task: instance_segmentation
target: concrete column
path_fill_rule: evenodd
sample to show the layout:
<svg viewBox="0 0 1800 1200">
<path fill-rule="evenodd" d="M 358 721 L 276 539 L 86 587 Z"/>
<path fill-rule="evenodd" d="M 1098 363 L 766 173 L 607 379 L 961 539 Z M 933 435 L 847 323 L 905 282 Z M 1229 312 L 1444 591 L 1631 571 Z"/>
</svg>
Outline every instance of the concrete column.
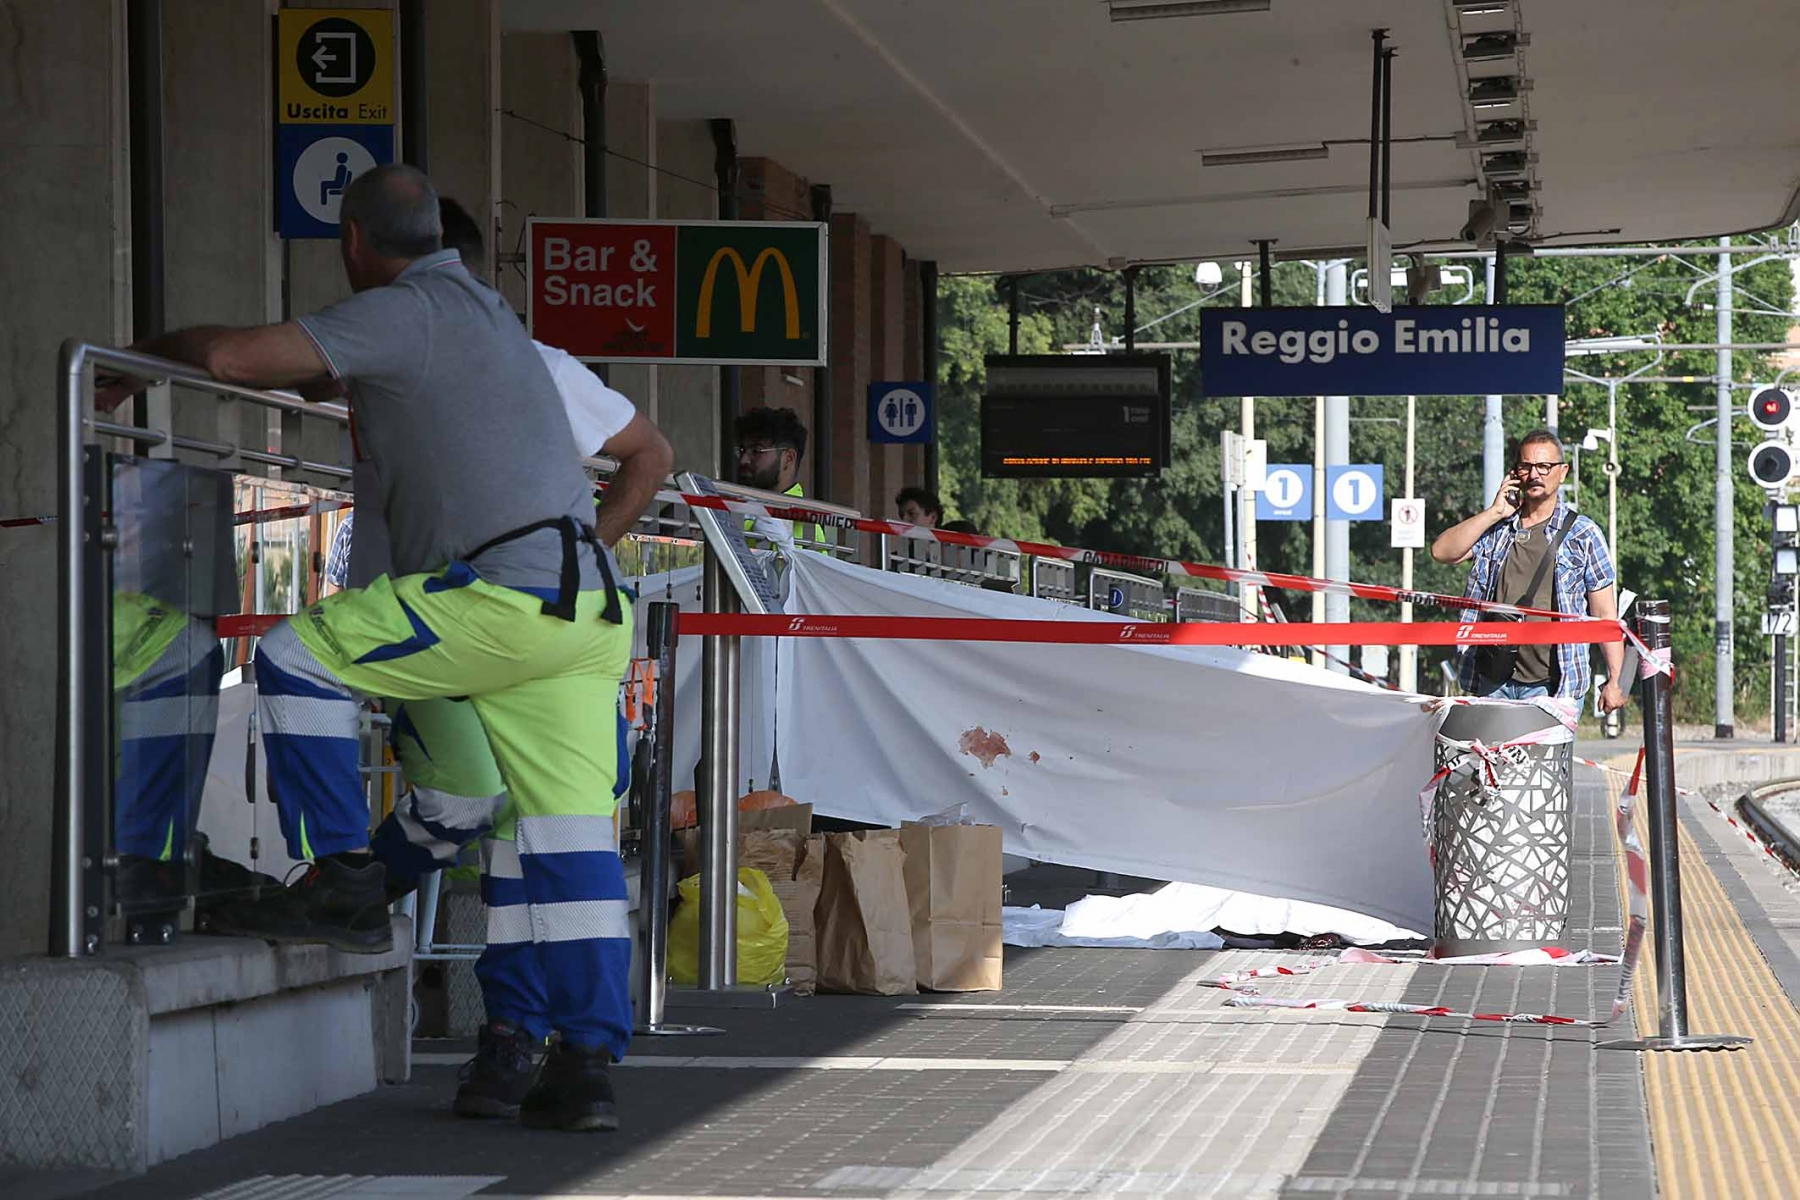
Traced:
<svg viewBox="0 0 1800 1200">
<path fill-rule="evenodd" d="M 886 235 L 871 238 L 870 382 L 899 380 L 903 377 L 905 356 L 905 257 L 899 244 Z M 874 517 L 894 516 L 893 495 L 903 484 L 903 448 L 895 445 L 870 445 L 870 507 L 864 510 Z M 866 389 L 859 399 L 864 409 L 866 426 Z"/>
<path fill-rule="evenodd" d="M 923 297 L 919 261 L 909 258 L 904 265 L 903 360 L 900 376 L 908 380 L 923 380 L 925 376 L 923 346 Z M 925 446 L 904 446 L 902 457 L 903 466 L 901 482 L 903 486 L 925 486 Z"/>
<path fill-rule="evenodd" d="M 1346 396 L 1326 396 L 1325 401 L 1325 463 L 1327 467 L 1347 465 L 1350 461 L 1350 398 Z M 1327 519 L 1325 544 L 1326 578 L 1346 582 L 1350 576 L 1349 521 Z M 1338 260 L 1327 269 L 1327 305 L 1340 306 L 1347 303 L 1346 288 L 1347 269 L 1344 262 Z M 1343 623 L 1350 619 L 1349 597 L 1335 594 L 1325 596 L 1325 618 L 1326 622 Z M 1346 645 L 1331 645 L 1327 650 L 1345 662 L 1349 659 L 1350 647 Z M 1344 668 L 1333 665 L 1332 670 L 1342 672 Z"/>
<path fill-rule="evenodd" d="M 6 104 L 0 105 L 0 193 L 0 254 L 6 282 L 0 296 L 0 514 L 54 513 L 57 497 L 55 368 L 59 344 L 68 337 L 118 345 L 129 340 L 129 278 L 123 0 L 67 0 L 57 4 L 8 3 L 0 13 L 0 58 L 5 61 Z M 0 957 L 46 953 L 50 878 L 57 642 L 56 546 L 52 526 L 0 532 L 0 672 L 7 684 L 0 695 L 0 865 L 8 902 L 0 911 Z"/>
<path fill-rule="evenodd" d="M 535 214 L 547 217 L 581 215 L 583 206 L 583 161 L 579 139 L 582 131 L 581 106 L 577 82 L 579 69 L 569 36 L 563 33 L 507 32 L 501 37 L 501 105 L 520 117 L 501 117 L 501 184 L 496 234 L 490 238 L 489 255 L 499 289 L 517 311 L 525 311 L 525 263 L 505 261 L 515 253 L 522 253 L 526 215 Z"/>
<path fill-rule="evenodd" d="M 834 500 L 868 513 L 872 511 L 871 466 L 866 427 L 866 393 L 872 367 L 869 328 L 871 308 L 871 240 L 867 221 L 853 213 L 838 213 L 830 219 L 830 357 L 832 368 L 833 461 L 830 465 Z"/>
<path fill-rule="evenodd" d="M 607 181 L 609 216 L 621 218 L 650 218 L 657 215 L 660 180 L 655 168 L 657 152 L 654 85 L 610 81 L 607 93 L 607 145 L 616 153 L 608 154 Z M 660 424 L 660 380 L 663 367 L 615 364 L 608 367 L 609 384 L 632 399 L 637 408 L 652 422 Z M 510 208 L 508 219 L 521 219 Z"/>
<path fill-rule="evenodd" d="M 274 232 L 273 69 L 268 6 L 255 4 L 221 6 L 204 0 L 163 0 L 163 108 L 165 155 L 164 223 L 166 320 L 170 329 L 197 324 L 253 325 L 282 319 L 282 249 Z M 263 450 L 271 440 L 271 412 L 255 405 L 179 392 L 173 415 L 178 433 Z M 186 460 L 217 466 L 214 456 L 179 452 Z M 233 469 L 265 475 L 266 466 L 238 463 Z"/>
<path fill-rule="evenodd" d="M 710 475 L 717 471 L 719 394 L 719 368 L 703 366 L 665 366 L 657 369 L 658 423 L 674 448 L 676 470 L 694 470 Z M 658 122 L 656 161 L 662 170 L 656 179 L 657 217 L 667 219 L 717 219 L 717 192 L 713 186 L 715 149 L 711 132 L 705 120 Z"/>
<path fill-rule="evenodd" d="M 430 117 L 427 128 L 427 154 L 433 180 L 442 193 L 453 196 L 481 222 L 490 247 L 497 243 L 502 173 L 501 85 L 502 55 L 499 0 L 462 0 L 455 4 L 430 4 L 425 9 L 428 61 L 426 93 Z M 492 282 L 495 260 L 490 254 L 489 277 Z"/>
</svg>

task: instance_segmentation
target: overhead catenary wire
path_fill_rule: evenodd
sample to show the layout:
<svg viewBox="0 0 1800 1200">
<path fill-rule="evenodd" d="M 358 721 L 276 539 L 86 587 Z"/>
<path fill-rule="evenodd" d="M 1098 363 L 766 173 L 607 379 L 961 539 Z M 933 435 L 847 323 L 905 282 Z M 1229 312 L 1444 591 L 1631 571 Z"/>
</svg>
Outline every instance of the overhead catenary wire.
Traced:
<svg viewBox="0 0 1800 1200">
<path fill-rule="evenodd" d="M 668 177 L 682 181 L 716 194 L 719 190 L 716 183 L 691 176 L 684 173 L 666 168 L 608 146 L 603 149 L 607 155 Z M 732 193 L 737 199 L 755 204 L 766 210 L 794 220 L 813 222 L 813 214 L 789 208 L 769 199 L 763 195 L 749 192 L 740 187 Z M 501 108 L 501 114 L 579 145 L 586 145 L 586 139 L 508 108 Z"/>
</svg>

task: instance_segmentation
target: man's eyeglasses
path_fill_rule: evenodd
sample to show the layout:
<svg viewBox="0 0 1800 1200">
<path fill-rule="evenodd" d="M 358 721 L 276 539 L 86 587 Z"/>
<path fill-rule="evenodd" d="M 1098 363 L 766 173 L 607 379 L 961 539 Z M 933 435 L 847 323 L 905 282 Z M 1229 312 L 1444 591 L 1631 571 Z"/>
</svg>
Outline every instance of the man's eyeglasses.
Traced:
<svg viewBox="0 0 1800 1200">
<path fill-rule="evenodd" d="M 756 458 L 772 452 L 778 452 L 785 448 L 777 445 L 764 445 L 760 446 L 743 446 L 738 449 L 738 459 Z"/>
<path fill-rule="evenodd" d="M 1567 465 L 1561 461 L 1555 462 L 1530 462 L 1517 464 L 1515 470 L 1524 474 L 1545 477 L 1557 468 Z"/>
</svg>

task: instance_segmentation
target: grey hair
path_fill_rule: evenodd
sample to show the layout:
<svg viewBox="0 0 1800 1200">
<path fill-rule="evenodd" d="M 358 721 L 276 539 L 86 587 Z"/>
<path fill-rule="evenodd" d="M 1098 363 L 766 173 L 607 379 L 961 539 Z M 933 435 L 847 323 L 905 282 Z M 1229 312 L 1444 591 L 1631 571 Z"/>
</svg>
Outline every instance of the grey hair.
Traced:
<svg viewBox="0 0 1800 1200">
<path fill-rule="evenodd" d="M 343 192 L 339 220 L 357 223 L 375 253 L 388 258 L 415 259 L 441 250 L 441 228 L 438 196 L 428 176 L 410 164 L 392 163 L 376 167 L 356 177 Z"/>
</svg>

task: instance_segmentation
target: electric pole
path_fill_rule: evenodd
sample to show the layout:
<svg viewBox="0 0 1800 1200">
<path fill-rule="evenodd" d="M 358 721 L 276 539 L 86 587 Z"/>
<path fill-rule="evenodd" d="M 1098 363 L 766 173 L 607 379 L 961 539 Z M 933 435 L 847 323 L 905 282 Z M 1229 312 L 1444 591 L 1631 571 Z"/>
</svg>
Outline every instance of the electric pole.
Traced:
<svg viewBox="0 0 1800 1200">
<path fill-rule="evenodd" d="M 1732 306 L 1734 301 L 1731 254 L 1722 248 L 1717 267 L 1717 409 L 1715 487 L 1715 738 L 1728 739 L 1734 737 L 1734 661 L 1733 638 L 1734 584 L 1733 557 L 1734 496 L 1732 430 L 1734 416 L 1732 398 Z M 1730 247 L 1730 237 L 1719 238 L 1720 247 Z"/>
<path fill-rule="evenodd" d="M 1325 461 L 1328 475 L 1329 467 L 1348 465 L 1350 448 L 1349 396 L 1326 396 L 1325 407 Z M 1348 582 L 1350 574 L 1349 521 L 1340 519 L 1326 521 L 1325 557 L 1326 563 L 1325 578 Z M 1331 262 L 1326 276 L 1327 306 L 1344 306 L 1347 302 L 1347 266 L 1345 260 Z M 1326 622 L 1344 623 L 1349 621 L 1349 599 L 1347 595 L 1331 594 L 1325 597 Z M 1340 660 L 1349 661 L 1350 648 L 1346 645 L 1332 645 L 1327 649 Z M 1342 673 L 1345 668 L 1333 664 L 1332 669 Z M 1329 486 L 1327 480 L 1320 480 L 1322 486 Z"/>
</svg>

